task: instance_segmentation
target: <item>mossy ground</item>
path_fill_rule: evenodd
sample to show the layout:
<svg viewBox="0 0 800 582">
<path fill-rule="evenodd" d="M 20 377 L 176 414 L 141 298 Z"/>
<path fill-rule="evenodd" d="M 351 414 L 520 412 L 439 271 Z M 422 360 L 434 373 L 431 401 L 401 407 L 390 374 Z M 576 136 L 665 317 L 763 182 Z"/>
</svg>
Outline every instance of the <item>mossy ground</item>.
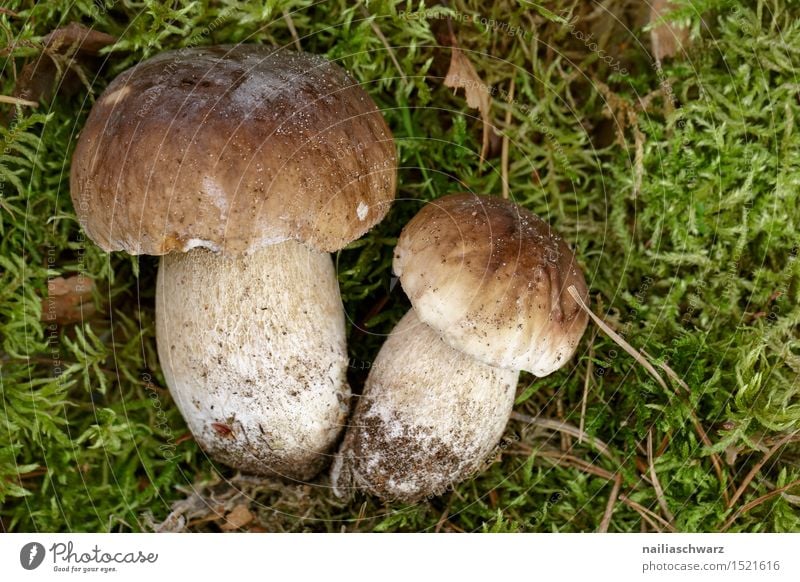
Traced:
<svg viewBox="0 0 800 582">
<path fill-rule="evenodd" d="M 673 17 L 693 30 L 687 53 L 654 67 L 646 20 L 638 1 L 450 2 L 431 9 L 411 2 L 290 1 L 282 2 L 107 0 L 9 1 L 0 10 L 3 95 L 12 95 L 25 66 L 41 56 L 43 35 L 75 21 L 118 38 L 96 58 L 73 62 L 68 55 L 55 56 L 64 74 L 54 96 L 44 95 L 37 108 L 1 103 L 3 148 L 0 170 L 0 531 L 138 531 L 151 529 L 177 509 L 166 526 L 200 531 L 234 527 L 264 531 L 597 531 L 800 531 L 800 284 L 800 200 L 800 83 L 794 67 L 800 60 L 800 1 L 683 0 Z M 587 276 L 595 309 L 631 342 L 669 366 L 689 387 L 688 393 L 672 378 L 666 391 L 603 334 L 590 327 L 576 357 L 561 371 L 543 379 L 522 376 L 516 411 L 492 468 L 441 497 L 415 506 L 385 506 L 371 497 L 338 503 L 322 478 L 310 485 L 251 480 L 210 462 L 191 439 L 164 386 L 155 353 L 153 303 L 156 260 L 103 253 L 82 235 L 69 196 L 69 164 L 74 141 L 93 101 L 116 74 L 159 51 L 183 46 L 240 42 L 296 44 L 342 63 L 364 86 L 383 110 L 397 141 L 401 160 L 399 201 L 380 226 L 336 257 L 349 323 L 352 385 L 359 390 L 384 335 L 409 306 L 399 287 L 391 287 L 390 256 L 396 235 L 423 202 L 456 190 L 500 194 L 506 176 L 512 197 L 554 225 L 574 247 Z M 448 16 L 458 42 L 495 96 L 490 120 L 508 141 L 507 172 L 501 162 L 502 138 L 493 139 L 488 159 L 480 162 L 481 119 L 443 84 L 450 56 Z M 80 272 L 94 279 L 97 314 L 77 323 L 57 327 L 41 321 L 48 279 Z M 579 427 L 585 389 L 585 439 L 558 422 Z M 603 519 L 616 482 L 620 486 L 609 522 Z M 424 10 L 426 18 L 405 18 L 402 13 Z"/>
</svg>

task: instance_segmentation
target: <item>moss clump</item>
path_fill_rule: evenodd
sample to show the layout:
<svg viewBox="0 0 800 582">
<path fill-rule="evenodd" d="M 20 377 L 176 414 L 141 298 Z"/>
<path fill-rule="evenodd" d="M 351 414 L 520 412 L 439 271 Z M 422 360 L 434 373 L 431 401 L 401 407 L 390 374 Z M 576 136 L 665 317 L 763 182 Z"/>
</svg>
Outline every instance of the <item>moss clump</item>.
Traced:
<svg viewBox="0 0 800 582">
<path fill-rule="evenodd" d="M 45 34 L 74 21 L 119 39 L 94 58 L 50 51 L 60 67 L 54 94 L 43 94 L 38 108 L 2 104 L 0 191 L 0 528 L 17 531 L 140 531 L 166 519 L 174 503 L 187 497 L 169 523 L 197 529 L 220 528 L 240 489 L 256 498 L 246 527 L 284 531 L 321 530 L 590 531 L 600 527 L 614 477 L 621 476 L 621 494 L 609 530 L 799 531 L 798 488 L 800 454 L 795 433 L 800 427 L 800 266 L 799 260 L 800 114 L 794 65 L 800 52 L 800 4 L 788 0 L 680 2 L 669 19 L 692 27 L 692 42 L 683 56 L 655 67 L 647 52 L 649 34 L 635 1 L 619 0 L 608 6 L 615 17 L 598 15 L 589 2 L 495 3 L 461 0 L 432 8 L 405 2 L 194 2 L 175 8 L 177 3 L 13 0 L 1 10 L 4 96 L 20 89 L 27 64 L 37 62 Z M 82 233 L 70 202 L 67 177 L 73 144 L 94 99 L 117 73 L 159 51 L 187 46 L 244 42 L 295 44 L 338 61 L 360 81 L 382 108 L 398 142 L 401 163 L 399 200 L 383 224 L 336 257 L 350 323 L 351 381 L 358 390 L 383 339 L 409 305 L 391 277 L 391 249 L 402 226 L 424 202 L 454 190 L 500 193 L 504 177 L 498 138 L 485 162 L 479 159 L 482 120 L 442 83 L 449 60 L 450 27 L 494 96 L 493 121 L 509 144 L 507 179 L 512 197 L 553 224 L 572 244 L 585 269 L 595 308 L 629 340 L 672 368 L 691 390 L 674 381 L 665 391 L 602 334 L 588 333 L 573 364 L 545 379 L 522 378 L 516 411 L 578 426 L 587 385 L 584 440 L 547 424 L 512 420 L 499 459 L 487 471 L 443 496 L 413 507 L 384 507 L 371 498 L 341 505 L 323 487 L 249 481 L 211 463 L 192 441 L 164 386 L 155 354 L 153 311 L 155 260 L 101 253 Z M 79 273 L 94 279 L 97 316 L 69 325 L 51 325 L 46 301 L 48 279 Z M 224 500 L 217 522 L 201 515 L 204 497 Z M 737 514 L 746 503 L 771 493 L 761 504 Z M 663 494 L 651 483 L 651 457 Z M 753 480 L 744 477 L 769 454 Z"/>
</svg>

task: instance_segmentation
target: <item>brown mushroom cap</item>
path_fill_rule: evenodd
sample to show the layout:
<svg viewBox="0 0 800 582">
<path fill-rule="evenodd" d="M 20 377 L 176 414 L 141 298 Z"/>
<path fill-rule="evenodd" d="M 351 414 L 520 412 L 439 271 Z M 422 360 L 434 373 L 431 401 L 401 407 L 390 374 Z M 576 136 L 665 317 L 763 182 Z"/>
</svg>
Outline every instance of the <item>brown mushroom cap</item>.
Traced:
<svg viewBox="0 0 800 582">
<path fill-rule="evenodd" d="M 392 135 L 373 101 L 343 69 L 318 56 L 265 46 L 241 45 L 183 49 L 164 53 L 143 62 L 117 77 L 95 103 L 78 143 L 72 162 L 71 194 L 81 222 L 90 237 L 104 250 L 156 255 L 200 246 L 229 253 L 245 252 L 293 238 L 321 251 L 336 251 L 363 234 L 383 218 L 395 196 L 396 156 Z"/>
<path fill-rule="evenodd" d="M 487 364 L 504 368 L 529 371 L 538 376 L 544 376 L 560 368 L 573 355 L 589 319 L 566 290 L 573 284 L 583 299 L 588 301 L 588 290 L 583 276 L 569 247 L 546 223 L 527 210 L 510 201 L 495 197 L 458 194 L 443 197 L 426 205 L 404 228 L 396 246 L 393 266 L 420 319 L 439 333 L 448 344 Z"/>
</svg>

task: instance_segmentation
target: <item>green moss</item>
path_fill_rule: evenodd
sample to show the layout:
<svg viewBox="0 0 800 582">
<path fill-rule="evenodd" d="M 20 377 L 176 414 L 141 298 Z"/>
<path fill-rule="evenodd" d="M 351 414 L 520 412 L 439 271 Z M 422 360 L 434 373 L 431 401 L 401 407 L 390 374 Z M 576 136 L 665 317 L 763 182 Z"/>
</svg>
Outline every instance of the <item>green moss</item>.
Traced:
<svg viewBox="0 0 800 582">
<path fill-rule="evenodd" d="M 607 476 L 620 472 L 625 498 L 659 514 L 658 501 L 645 464 L 648 432 L 658 453 L 654 465 L 678 531 L 716 531 L 741 505 L 800 478 L 800 449 L 792 440 L 769 459 L 732 509 L 727 509 L 722 491 L 731 495 L 767 448 L 800 427 L 800 240 L 800 142 L 796 71 L 800 42 L 800 4 L 789 0 L 683 2 L 669 19 L 692 26 L 692 44 L 686 56 L 654 68 L 649 56 L 646 24 L 622 1 L 611 5 L 629 30 L 605 20 L 588 20 L 591 3 L 575 1 L 531 3 L 456 1 L 410 20 L 403 14 L 425 9 L 415 2 L 200 2 L 181 3 L 12 0 L 2 15 L 3 95 L 11 95 L 23 65 L 39 55 L 43 35 L 73 21 L 119 37 L 95 65 L 81 65 L 84 80 L 42 101 L 36 110 L 4 104 L 0 172 L 0 521 L 4 529 L 20 531 L 140 531 L 164 519 L 189 486 L 222 488 L 232 471 L 212 464 L 191 440 L 162 380 L 155 352 L 153 306 L 155 259 L 103 253 L 82 235 L 69 196 L 68 173 L 73 142 L 95 98 L 118 72 L 162 50 L 201 44 L 248 42 L 293 44 L 290 19 L 304 48 L 338 61 L 361 82 L 383 110 L 397 141 L 401 165 L 398 201 L 382 224 L 335 257 L 350 327 L 351 381 L 358 390 L 383 339 L 409 305 L 391 275 L 391 249 L 403 225 L 426 201 L 455 190 L 500 194 L 503 175 L 498 151 L 480 162 L 481 119 L 442 83 L 449 60 L 446 14 L 484 82 L 496 89 L 492 119 L 509 142 L 508 180 L 512 197 L 553 224 L 573 244 L 591 287 L 593 306 L 629 340 L 672 368 L 692 389 L 684 395 L 675 382 L 665 391 L 611 341 L 590 328 L 575 359 L 564 370 L 539 380 L 523 374 L 515 410 L 579 425 L 586 375 L 590 375 L 584 430 L 608 445 L 608 452 L 513 420 L 500 459 L 479 476 L 441 497 L 415 507 L 384 506 L 372 498 L 338 503 L 325 487 L 235 482 L 255 497 L 256 523 L 279 531 L 451 531 L 587 531 L 599 528 L 612 486 Z M 56 327 L 41 319 L 48 278 L 81 272 L 92 276 L 99 315 L 77 324 Z M 737 517 L 732 531 L 799 531 L 796 497 L 777 496 Z M 630 503 L 617 502 L 610 531 L 640 531 L 643 519 Z M 575 36 L 562 17 L 588 33 L 628 72 L 615 70 Z M 552 454 L 563 447 L 569 456 L 595 468 L 590 472 Z M 694 425 L 695 417 L 713 444 L 705 447 Z M 722 479 L 713 467 L 712 454 L 721 458 Z M 516 99 L 505 99 L 513 79 Z M 216 527 L 204 520 L 195 529 Z"/>
</svg>

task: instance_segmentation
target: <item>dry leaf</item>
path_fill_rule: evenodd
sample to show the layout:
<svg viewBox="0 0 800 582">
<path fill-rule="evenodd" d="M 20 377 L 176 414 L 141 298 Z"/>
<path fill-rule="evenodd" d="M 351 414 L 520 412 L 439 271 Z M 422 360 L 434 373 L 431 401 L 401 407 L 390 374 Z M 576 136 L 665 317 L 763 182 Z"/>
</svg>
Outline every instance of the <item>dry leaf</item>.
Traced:
<svg viewBox="0 0 800 582">
<path fill-rule="evenodd" d="M 226 515 L 224 521 L 221 523 L 220 528 L 225 531 L 232 531 L 240 529 L 252 521 L 254 517 L 245 504 L 238 505 Z"/>
<path fill-rule="evenodd" d="M 115 43 L 117 39 L 110 35 L 87 28 L 80 24 L 73 22 L 66 26 L 55 30 L 42 38 L 45 50 L 33 60 L 24 65 L 13 92 L 13 96 L 36 102 L 50 99 L 56 86 L 62 94 L 69 95 L 78 92 L 84 84 L 78 72 L 81 68 L 92 69 L 98 66 L 98 54 L 101 49 Z"/>
<path fill-rule="evenodd" d="M 48 297 L 42 300 L 42 311 L 41 320 L 46 322 L 64 325 L 81 321 L 93 315 L 96 311 L 94 303 L 92 299 L 93 281 L 87 277 L 80 275 L 67 278 L 59 277 L 52 279 L 48 282 Z"/>
<path fill-rule="evenodd" d="M 451 52 L 451 59 L 448 71 L 444 81 L 445 86 L 455 89 L 464 88 L 468 107 L 479 109 L 483 123 L 483 133 L 481 158 L 485 159 L 489 150 L 491 125 L 490 118 L 491 99 L 490 88 L 482 81 L 474 67 L 469 60 L 453 41 Z"/>
<path fill-rule="evenodd" d="M 672 23 L 663 23 L 651 29 L 651 41 L 653 54 L 657 61 L 661 61 L 665 58 L 672 57 L 679 53 L 688 42 L 689 34 L 689 28 L 678 26 Z M 658 21 L 666 14 L 675 9 L 674 4 L 669 0 L 654 0 L 650 13 L 650 22 L 653 23 Z"/>
<path fill-rule="evenodd" d="M 23 66 L 13 91 L 13 96 L 19 98 L 38 103 L 40 99 L 49 97 L 52 93 L 56 75 L 56 67 L 48 58 L 43 55 L 40 58 Z"/>
<path fill-rule="evenodd" d="M 730 466 L 734 466 L 741 451 L 741 447 L 730 445 L 725 450 L 725 459 L 726 463 Z"/>
<path fill-rule="evenodd" d="M 72 22 L 66 26 L 55 30 L 43 37 L 43 42 L 45 46 L 57 52 L 65 53 L 72 49 L 82 53 L 92 55 L 97 55 L 102 48 L 113 44 L 118 40 L 114 36 L 88 28 L 76 22 Z"/>
</svg>

